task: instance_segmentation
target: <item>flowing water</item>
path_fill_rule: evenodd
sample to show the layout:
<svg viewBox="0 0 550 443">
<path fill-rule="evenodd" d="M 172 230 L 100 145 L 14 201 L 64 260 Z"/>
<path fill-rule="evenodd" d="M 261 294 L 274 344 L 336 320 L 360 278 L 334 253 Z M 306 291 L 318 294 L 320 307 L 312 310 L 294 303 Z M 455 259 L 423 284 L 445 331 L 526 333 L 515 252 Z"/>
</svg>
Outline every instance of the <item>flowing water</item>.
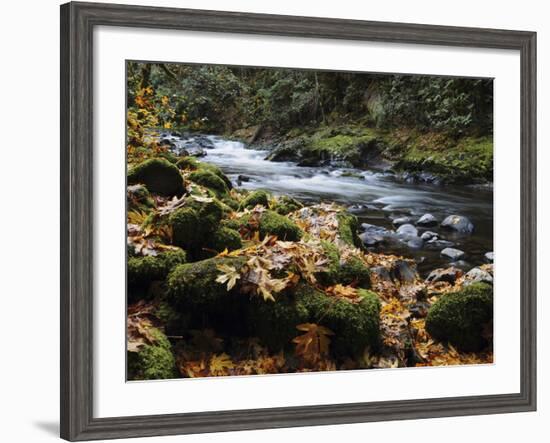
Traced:
<svg viewBox="0 0 550 443">
<path fill-rule="evenodd" d="M 452 241 L 455 247 L 466 252 L 465 262 L 457 264 L 466 269 L 484 262 L 484 254 L 493 250 L 493 205 L 492 190 L 481 189 L 466 186 L 454 187 L 407 183 L 392 174 L 378 171 L 331 167 L 299 167 L 293 162 L 273 162 L 264 160 L 270 151 L 250 149 L 242 142 L 226 140 L 216 136 L 207 136 L 212 146 L 200 160 L 218 165 L 237 187 L 248 189 L 265 189 L 275 194 L 289 195 L 303 202 L 336 202 L 352 209 L 362 223 L 367 223 L 393 230 L 392 220 L 397 217 L 408 216 L 414 221 L 428 212 L 441 221 L 448 215 L 455 214 L 467 216 L 475 226 L 473 235 L 460 236 L 442 231 L 438 227 L 419 230 L 419 234 L 426 230 L 438 232 L 442 238 Z M 420 273 L 425 274 L 436 267 L 448 265 L 449 260 L 440 256 L 440 249 L 412 249 L 398 241 L 376 247 L 379 252 L 397 253 L 416 259 Z M 179 150 L 194 142 L 192 138 L 175 138 L 171 140 Z"/>
</svg>

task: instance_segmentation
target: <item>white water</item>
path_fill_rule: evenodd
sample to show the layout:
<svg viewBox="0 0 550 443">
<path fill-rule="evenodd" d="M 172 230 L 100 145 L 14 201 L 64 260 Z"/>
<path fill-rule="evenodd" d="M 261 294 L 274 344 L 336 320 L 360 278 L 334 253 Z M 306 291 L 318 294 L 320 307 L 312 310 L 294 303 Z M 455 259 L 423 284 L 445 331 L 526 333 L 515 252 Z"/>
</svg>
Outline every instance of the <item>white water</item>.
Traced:
<svg viewBox="0 0 550 443">
<path fill-rule="evenodd" d="M 465 215 L 471 219 L 476 228 L 474 235 L 458 240 L 456 245 L 469 253 L 472 263 L 481 261 L 484 253 L 492 250 L 493 220 L 492 192 L 468 187 L 450 187 L 413 184 L 400 181 L 392 174 L 376 171 L 328 167 L 300 167 L 291 162 L 273 162 L 265 160 L 270 151 L 249 149 L 242 142 L 226 140 L 216 136 L 207 137 L 213 144 L 213 148 L 205 149 L 206 155 L 199 160 L 218 165 L 237 187 L 248 189 L 265 189 L 275 194 L 285 194 L 308 202 L 334 201 L 346 206 L 363 205 L 363 209 L 355 212 L 361 221 L 391 228 L 391 219 L 400 216 L 410 216 L 413 220 L 428 212 L 441 220 L 449 214 Z M 417 259 L 431 262 L 430 266 L 440 262 L 439 251 L 423 251 L 415 252 L 407 251 Z M 171 137 L 177 148 L 184 148 L 194 143 L 192 138 L 183 139 Z M 239 175 L 245 176 L 249 181 L 238 180 Z"/>
</svg>

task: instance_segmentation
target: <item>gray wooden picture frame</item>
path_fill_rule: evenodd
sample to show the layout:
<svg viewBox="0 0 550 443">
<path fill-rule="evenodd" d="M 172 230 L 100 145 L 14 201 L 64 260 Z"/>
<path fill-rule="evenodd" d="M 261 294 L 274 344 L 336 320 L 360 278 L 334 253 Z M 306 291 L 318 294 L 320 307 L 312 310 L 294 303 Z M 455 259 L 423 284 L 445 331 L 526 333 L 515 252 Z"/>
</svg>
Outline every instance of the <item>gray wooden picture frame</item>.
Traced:
<svg viewBox="0 0 550 443">
<path fill-rule="evenodd" d="M 61 331 L 61 437 L 70 441 L 304 426 L 529 411 L 536 410 L 536 34 L 531 32 L 318 18 L 163 8 L 92 3 L 69 3 L 61 6 Z M 93 213 L 93 146 L 92 142 L 93 28 L 100 25 L 109 26 L 261 34 L 307 38 L 321 38 L 519 50 L 521 61 L 521 299 L 521 391 L 516 394 L 509 394 L 277 408 L 126 417 L 94 418 L 93 413 Z"/>
</svg>

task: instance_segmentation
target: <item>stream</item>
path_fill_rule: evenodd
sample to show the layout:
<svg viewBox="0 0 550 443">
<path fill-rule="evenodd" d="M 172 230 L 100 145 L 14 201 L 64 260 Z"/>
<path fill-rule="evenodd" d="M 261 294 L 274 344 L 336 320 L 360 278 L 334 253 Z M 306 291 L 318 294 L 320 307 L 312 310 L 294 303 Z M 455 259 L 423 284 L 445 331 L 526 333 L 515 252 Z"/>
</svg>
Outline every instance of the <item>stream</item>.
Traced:
<svg viewBox="0 0 550 443">
<path fill-rule="evenodd" d="M 200 136 L 208 142 L 203 151 L 207 154 L 199 160 L 218 165 L 237 187 L 252 190 L 261 188 L 278 195 L 289 195 L 305 203 L 335 202 L 345 206 L 358 217 L 360 222 L 379 226 L 389 230 L 395 230 L 392 220 L 401 217 L 410 217 L 412 224 L 424 214 L 430 213 L 441 222 L 448 215 L 455 214 L 469 217 L 475 228 L 472 235 L 460 235 L 443 230 L 438 226 L 418 230 L 420 235 L 426 231 L 436 232 L 441 240 L 452 242 L 454 247 L 466 253 L 465 259 L 454 264 L 466 270 L 486 262 L 483 254 L 493 250 L 493 189 L 483 189 L 466 186 L 456 187 L 425 184 L 408 183 L 387 172 L 327 166 L 319 167 L 298 167 L 294 162 L 273 162 L 264 160 L 270 151 L 250 149 L 242 142 L 226 140 L 217 136 Z M 410 248 L 405 242 L 395 240 L 372 247 L 375 252 L 396 253 L 416 260 L 420 274 L 424 276 L 436 267 L 448 267 L 451 260 L 440 255 L 442 247 L 426 244 L 419 248 Z M 196 141 L 193 137 L 181 138 L 176 136 L 162 135 L 169 138 L 176 152 L 190 148 Z"/>
</svg>

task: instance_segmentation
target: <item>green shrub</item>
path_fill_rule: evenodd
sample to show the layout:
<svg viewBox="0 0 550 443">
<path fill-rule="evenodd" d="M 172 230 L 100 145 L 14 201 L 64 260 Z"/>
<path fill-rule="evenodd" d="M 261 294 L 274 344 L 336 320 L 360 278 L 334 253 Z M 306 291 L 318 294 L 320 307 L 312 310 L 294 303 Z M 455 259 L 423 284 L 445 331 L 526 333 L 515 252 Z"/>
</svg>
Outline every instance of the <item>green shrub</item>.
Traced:
<svg viewBox="0 0 550 443">
<path fill-rule="evenodd" d="M 493 320 L 493 287 L 484 283 L 474 283 L 458 292 L 445 294 L 430 308 L 426 321 L 426 330 L 437 340 L 450 343 L 462 351 L 478 351 L 488 344 L 483 335 L 484 328 Z"/>
<path fill-rule="evenodd" d="M 154 158 L 145 161 L 139 164 L 128 171 L 128 184 L 144 184 L 150 192 L 165 196 L 181 195 L 185 192 L 184 181 L 177 167 L 164 158 Z"/>
</svg>

